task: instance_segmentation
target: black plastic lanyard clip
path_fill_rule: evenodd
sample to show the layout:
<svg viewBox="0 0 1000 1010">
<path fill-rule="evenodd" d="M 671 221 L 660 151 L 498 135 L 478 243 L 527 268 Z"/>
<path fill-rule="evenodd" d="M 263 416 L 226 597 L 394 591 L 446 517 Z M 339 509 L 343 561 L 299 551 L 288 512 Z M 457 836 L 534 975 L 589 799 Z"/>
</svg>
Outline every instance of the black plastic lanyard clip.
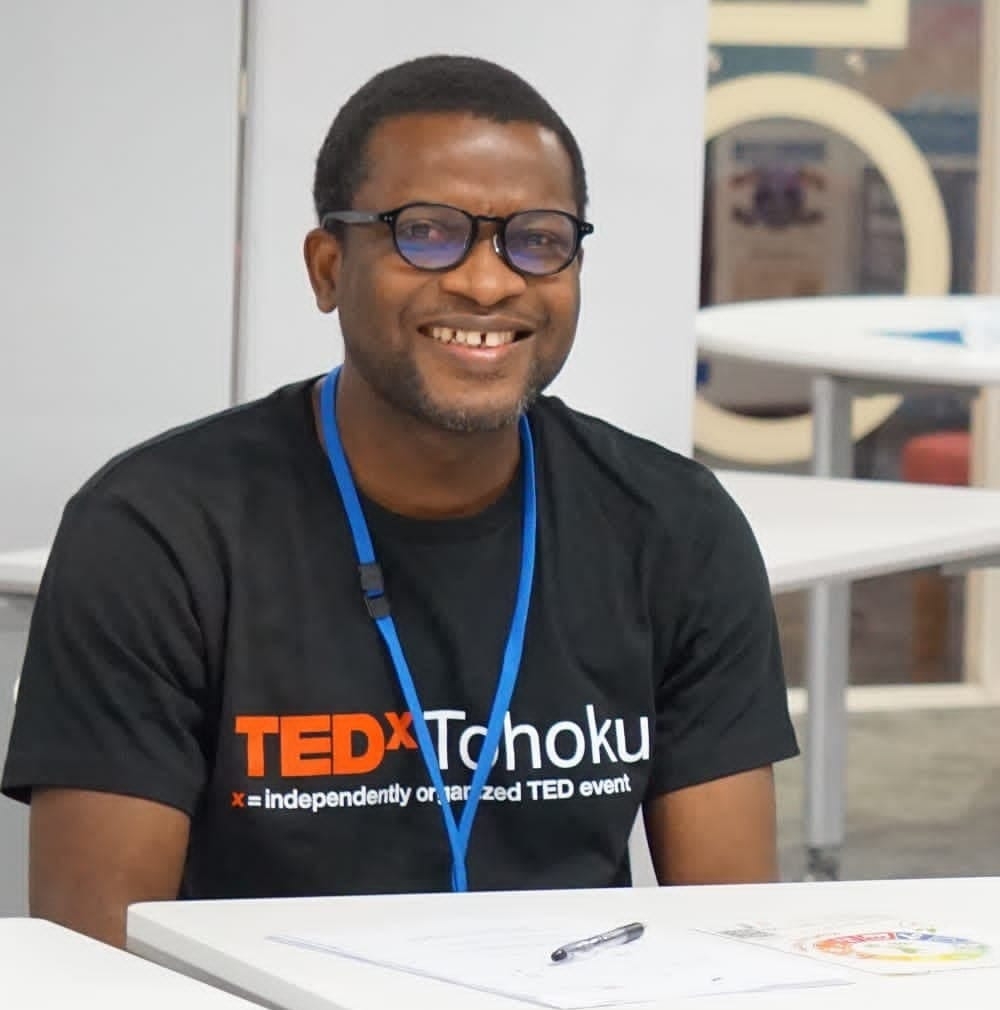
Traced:
<svg viewBox="0 0 1000 1010">
<path fill-rule="evenodd" d="M 386 594 L 381 567 L 376 561 L 359 565 L 361 587 L 366 607 L 370 616 L 376 621 L 389 615 L 390 609 L 388 598 Z"/>
</svg>

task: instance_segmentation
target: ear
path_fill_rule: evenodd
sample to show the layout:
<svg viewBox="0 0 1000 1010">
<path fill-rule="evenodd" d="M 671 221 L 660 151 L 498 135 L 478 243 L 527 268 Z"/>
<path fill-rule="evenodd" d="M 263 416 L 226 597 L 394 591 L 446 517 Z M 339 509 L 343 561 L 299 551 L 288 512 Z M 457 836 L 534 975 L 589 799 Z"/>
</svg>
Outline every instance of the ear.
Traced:
<svg viewBox="0 0 1000 1010">
<path fill-rule="evenodd" d="M 339 240 L 324 229 L 317 228 L 310 231 L 305 238 L 303 250 L 306 265 L 318 308 L 321 312 L 328 313 L 337 309 L 337 291 L 343 251 Z"/>
</svg>

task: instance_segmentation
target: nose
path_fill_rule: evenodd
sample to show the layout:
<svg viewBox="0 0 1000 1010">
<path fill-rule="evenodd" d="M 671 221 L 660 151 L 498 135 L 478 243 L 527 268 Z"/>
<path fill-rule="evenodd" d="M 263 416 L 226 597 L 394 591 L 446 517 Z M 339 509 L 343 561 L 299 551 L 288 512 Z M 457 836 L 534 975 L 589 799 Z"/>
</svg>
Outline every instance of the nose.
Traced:
<svg viewBox="0 0 1000 1010">
<path fill-rule="evenodd" d="M 500 256 L 495 235 L 488 237 L 480 235 L 464 261 L 453 269 L 442 274 L 440 281 L 442 289 L 448 293 L 462 296 L 484 307 L 492 306 L 524 292 L 527 285 L 524 277 L 511 269 Z"/>
</svg>

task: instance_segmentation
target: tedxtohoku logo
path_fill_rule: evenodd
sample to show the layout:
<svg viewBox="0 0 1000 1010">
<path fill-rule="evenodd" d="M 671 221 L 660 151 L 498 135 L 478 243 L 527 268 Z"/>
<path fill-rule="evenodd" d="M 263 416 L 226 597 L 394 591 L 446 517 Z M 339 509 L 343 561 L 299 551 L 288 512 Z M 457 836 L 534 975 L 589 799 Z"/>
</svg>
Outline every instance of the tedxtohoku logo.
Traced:
<svg viewBox="0 0 1000 1010">
<path fill-rule="evenodd" d="M 277 776 L 283 778 L 371 774 L 381 767 L 391 752 L 417 750 L 410 712 L 388 712 L 379 717 L 369 713 L 286 715 L 240 715 L 235 718 L 235 734 L 244 738 L 245 772 L 249 779 Z M 547 768 L 572 769 L 588 763 L 594 766 L 637 763 L 650 759 L 649 717 L 636 717 L 627 725 L 623 717 L 598 719 L 593 705 L 587 705 L 582 721 L 560 720 L 543 729 L 528 723 L 515 724 L 508 713 L 494 763 L 511 772 Z M 486 727 L 468 722 L 466 711 L 451 709 L 426 711 L 424 717 L 436 746 L 437 761 L 443 773 L 457 762 L 469 770 L 474 769 Z"/>
</svg>

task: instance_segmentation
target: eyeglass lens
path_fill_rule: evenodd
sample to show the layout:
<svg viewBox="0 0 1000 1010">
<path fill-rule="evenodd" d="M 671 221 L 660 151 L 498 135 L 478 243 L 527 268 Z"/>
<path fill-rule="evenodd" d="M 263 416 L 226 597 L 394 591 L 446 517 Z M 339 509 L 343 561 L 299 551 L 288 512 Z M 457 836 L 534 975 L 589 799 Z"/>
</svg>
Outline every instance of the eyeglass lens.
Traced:
<svg viewBox="0 0 1000 1010">
<path fill-rule="evenodd" d="M 438 270 L 456 266 L 467 255 L 474 221 L 457 208 L 431 205 L 414 205 L 402 210 L 395 220 L 395 241 L 402 257 L 420 269 Z M 524 274 L 543 275 L 554 273 L 566 267 L 575 254 L 577 241 L 577 225 L 571 217 L 558 212 L 541 210 L 522 212 L 509 218 L 501 236 L 501 241 L 511 265 Z"/>
</svg>

